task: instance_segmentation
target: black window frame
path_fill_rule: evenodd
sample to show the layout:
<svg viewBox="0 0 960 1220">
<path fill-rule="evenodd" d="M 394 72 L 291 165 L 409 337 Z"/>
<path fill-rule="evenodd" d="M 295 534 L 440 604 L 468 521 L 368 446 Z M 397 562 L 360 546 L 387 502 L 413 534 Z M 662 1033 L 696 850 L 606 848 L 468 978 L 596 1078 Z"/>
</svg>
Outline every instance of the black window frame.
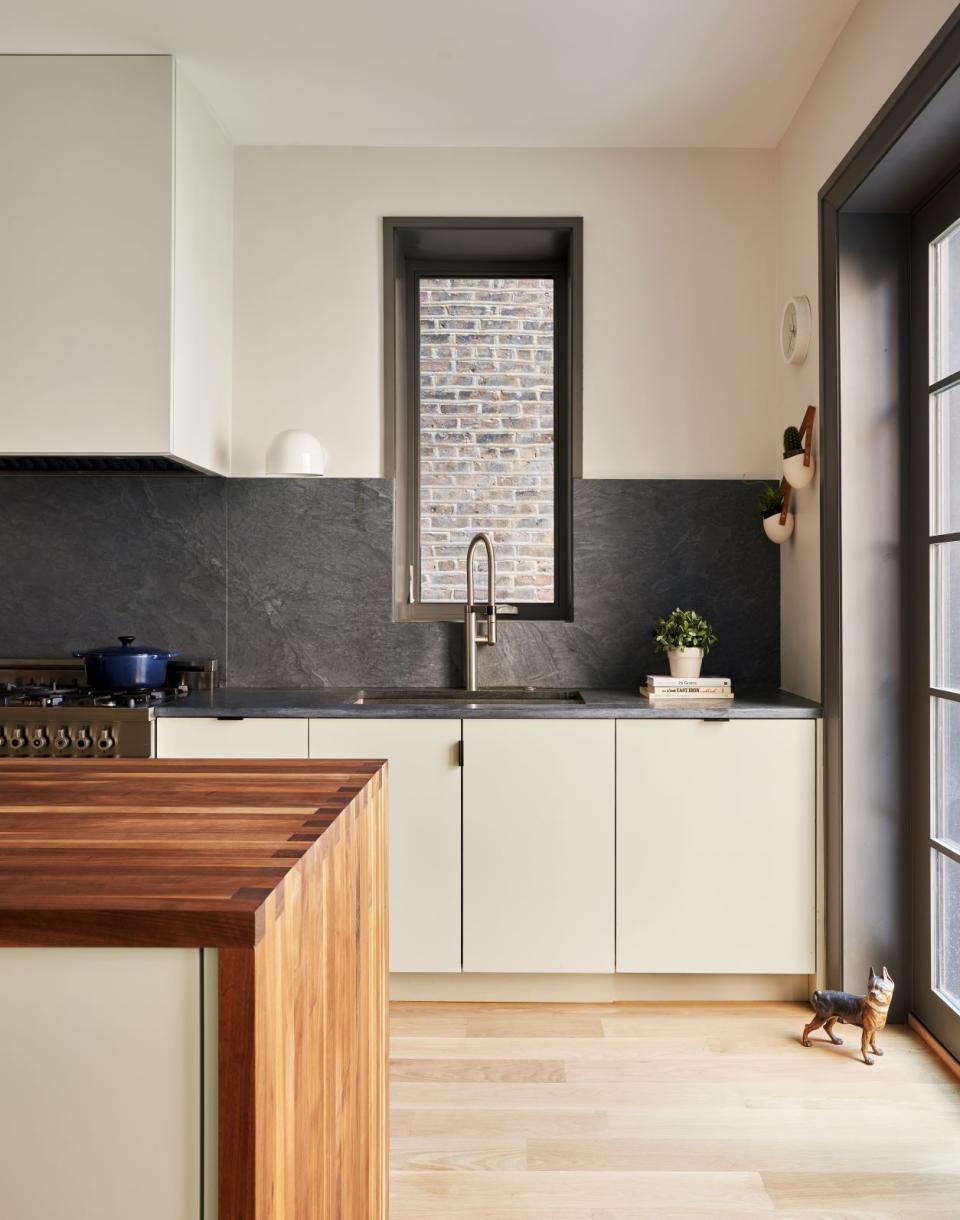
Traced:
<svg viewBox="0 0 960 1220">
<path fill-rule="evenodd" d="M 554 601 L 517 603 L 519 620 L 573 620 L 573 480 L 581 476 L 582 320 L 582 218 L 408 218 L 388 217 L 383 220 L 385 467 L 394 477 L 394 617 L 396 621 L 461 621 L 464 603 L 420 601 L 419 422 L 420 280 L 425 277 L 550 278 L 554 285 Z"/>
</svg>

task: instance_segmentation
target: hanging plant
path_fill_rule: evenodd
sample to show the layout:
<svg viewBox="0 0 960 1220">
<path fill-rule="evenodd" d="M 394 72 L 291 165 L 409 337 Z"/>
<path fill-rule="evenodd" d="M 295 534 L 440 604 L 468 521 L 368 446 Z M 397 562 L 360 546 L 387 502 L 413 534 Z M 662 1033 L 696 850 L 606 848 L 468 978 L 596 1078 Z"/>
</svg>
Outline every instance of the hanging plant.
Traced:
<svg viewBox="0 0 960 1220">
<path fill-rule="evenodd" d="M 793 488 L 798 489 L 807 486 L 813 478 L 814 468 L 812 456 L 809 463 L 805 464 L 806 456 L 800 432 L 796 427 L 789 427 L 784 431 L 783 446 L 783 464 L 784 476 Z"/>
<path fill-rule="evenodd" d="M 794 524 L 794 515 L 787 511 L 785 521 L 781 524 L 780 518 L 783 512 L 784 493 L 780 484 L 772 484 L 764 483 L 756 503 L 757 509 L 761 516 L 764 532 L 771 541 L 780 544 L 792 535 Z"/>
</svg>

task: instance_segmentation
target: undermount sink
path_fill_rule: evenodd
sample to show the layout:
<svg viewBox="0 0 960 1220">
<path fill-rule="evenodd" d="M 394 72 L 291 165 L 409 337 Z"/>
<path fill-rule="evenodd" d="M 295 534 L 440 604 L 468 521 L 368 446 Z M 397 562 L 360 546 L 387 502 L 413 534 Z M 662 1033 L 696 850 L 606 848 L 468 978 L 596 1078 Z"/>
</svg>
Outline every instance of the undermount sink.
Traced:
<svg viewBox="0 0 960 1220">
<path fill-rule="evenodd" d="M 361 691 L 353 704 L 461 703 L 508 704 L 533 702 L 540 703 L 584 703 L 580 691 L 574 690 L 527 687 L 511 688 L 483 688 L 472 691 L 460 689 L 426 689 Z"/>
</svg>

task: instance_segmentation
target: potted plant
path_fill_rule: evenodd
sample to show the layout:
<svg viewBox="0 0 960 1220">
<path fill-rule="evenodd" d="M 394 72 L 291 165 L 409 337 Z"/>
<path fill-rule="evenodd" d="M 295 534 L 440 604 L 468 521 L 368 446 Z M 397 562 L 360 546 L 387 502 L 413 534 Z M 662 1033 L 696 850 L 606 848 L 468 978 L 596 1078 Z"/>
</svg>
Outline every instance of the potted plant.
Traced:
<svg viewBox="0 0 960 1220">
<path fill-rule="evenodd" d="M 695 611 L 676 608 L 670 615 L 658 621 L 653 631 L 655 651 L 667 653 L 671 676 L 679 678 L 696 678 L 700 676 L 703 657 L 708 653 L 711 646 L 717 642 L 717 637 L 709 623 Z"/>
<path fill-rule="evenodd" d="M 783 505 L 783 495 L 780 485 L 764 483 L 757 501 L 757 508 L 762 518 L 764 531 L 769 539 L 778 544 L 790 537 L 794 527 L 794 515 L 788 511 L 784 524 L 780 522 Z"/>
<path fill-rule="evenodd" d="M 808 465 L 803 464 L 805 453 L 799 430 L 794 427 L 789 427 L 784 431 L 783 446 L 783 466 L 784 476 L 794 489 L 798 489 L 807 486 L 813 478 L 814 470 L 812 457 Z"/>
</svg>

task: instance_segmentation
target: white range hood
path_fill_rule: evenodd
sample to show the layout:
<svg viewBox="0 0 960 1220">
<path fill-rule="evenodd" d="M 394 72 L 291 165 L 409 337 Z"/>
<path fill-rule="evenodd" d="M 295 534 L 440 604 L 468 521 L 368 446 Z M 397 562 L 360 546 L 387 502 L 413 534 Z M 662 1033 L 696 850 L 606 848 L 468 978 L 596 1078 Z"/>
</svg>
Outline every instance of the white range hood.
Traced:
<svg viewBox="0 0 960 1220">
<path fill-rule="evenodd" d="M 222 475 L 229 471 L 232 343 L 233 148 L 211 113 L 169 56 L 0 56 L 0 158 L 5 183 L 0 195 L 0 256 L 4 285 L 0 305 L 0 468 L 132 467 L 146 470 L 185 467 Z"/>
</svg>

